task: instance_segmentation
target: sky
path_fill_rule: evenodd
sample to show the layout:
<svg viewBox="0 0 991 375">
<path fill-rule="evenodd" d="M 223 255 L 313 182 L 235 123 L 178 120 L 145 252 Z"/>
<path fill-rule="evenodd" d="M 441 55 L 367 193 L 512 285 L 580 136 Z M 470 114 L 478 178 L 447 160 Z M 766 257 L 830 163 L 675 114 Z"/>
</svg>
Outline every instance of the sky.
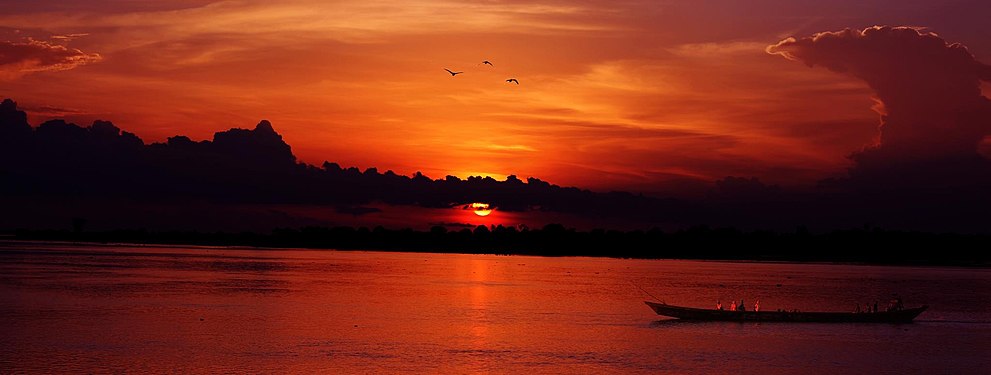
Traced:
<svg viewBox="0 0 991 375">
<path fill-rule="evenodd" d="M 86 124 L 96 119 L 106 119 L 152 143 L 180 134 L 199 140 L 233 127 L 250 128 L 268 118 L 301 161 L 320 166 L 324 161 L 409 175 L 419 170 L 429 176 L 533 176 L 564 186 L 670 195 L 696 195 L 726 176 L 755 177 L 766 183 L 798 188 L 847 173 L 852 155 L 880 140 L 878 97 L 866 80 L 768 53 L 767 47 L 790 37 L 805 38 L 819 32 L 884 25 L 914 26 L 967 46 L 977 61 L 991 63 L 991 3 L 984 1 L 526 1 L 287 1 L 123 0 L 77 2 L 1 0 L 0 8 L 0 96 L 15 99 L 34 125 L 55 117 Z M 453 78 L 444 68 L 465 72 Z"/>
</svg>

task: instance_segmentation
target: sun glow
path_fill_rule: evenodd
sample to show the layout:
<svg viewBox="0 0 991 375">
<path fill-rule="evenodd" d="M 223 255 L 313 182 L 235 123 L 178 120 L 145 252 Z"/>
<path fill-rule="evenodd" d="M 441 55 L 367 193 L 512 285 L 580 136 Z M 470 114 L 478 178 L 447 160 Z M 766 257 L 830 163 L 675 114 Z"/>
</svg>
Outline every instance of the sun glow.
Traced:
<svg viewBox="0 0 991 375">
<path fill-rule="evenodd" d="M 470 206 L 471 209 L 473 209 L 475 214 L 484 217 L 489 215 L 495 210 L 489 204 L 485 203 L 472 203 Z"/>
</svg>

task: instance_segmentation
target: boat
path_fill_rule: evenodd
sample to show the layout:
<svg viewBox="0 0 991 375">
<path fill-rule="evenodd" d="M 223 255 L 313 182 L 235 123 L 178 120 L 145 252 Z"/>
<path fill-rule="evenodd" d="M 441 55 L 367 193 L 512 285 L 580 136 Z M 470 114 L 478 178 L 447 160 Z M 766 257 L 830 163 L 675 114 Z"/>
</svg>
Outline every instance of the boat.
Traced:
<svg viewBox="0 0 991 375">
<path fill-rule="evenodd" d="M 738 311 L 684 307 L 671 305 L 661 302 L 645 301 L 658 315 L 693 321 L 785 322 L 843 323 L 910 323 L 920 314 L 927 309 L 927 305 L 913 308 L 891 309 L 887 311 L 852 313 L 854 312 L 815 312 L 791 311 Z"/>
</svg>

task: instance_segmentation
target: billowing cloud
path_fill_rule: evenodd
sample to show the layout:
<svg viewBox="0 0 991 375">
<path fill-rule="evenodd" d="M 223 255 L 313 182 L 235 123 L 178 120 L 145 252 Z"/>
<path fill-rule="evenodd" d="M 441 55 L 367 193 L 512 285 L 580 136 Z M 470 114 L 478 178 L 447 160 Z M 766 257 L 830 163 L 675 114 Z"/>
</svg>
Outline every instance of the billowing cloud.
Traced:
<svg viewBox="0 0 991 375">
<path fill-rule="evenodd" d="M 87 53 L 77 49 L 30 38 L 23 41 L 0 41 L 0 78 L 9 78 L 32 72 L 69 70 L 78 66 L 98 61 L 103 58 L 97 53 Z"/>
<path fill-rule="evenodd" d="M 855 163 L 848 177 L 821 181 L 822 193 L 802 199 L 823 220 L 871 221 L 899 227 L 950 230 L 986 230 L 986 213 L 991 202 L 986 193 L 991 186 L 991 163 L 978 153 L 979 144 L 991 131 L 991 102 L 981 93 L 981 81 L 991 80 L 991 67 L 980 62 L 961 44 L 947 42 L 936 34 L 920 28 L 876 26 L 865 29 L 819 33 L 807 38 L 789 38 L 767 48 L 766 52 L 861 79 L 874 91 L 876 103 L 874 108 L 880 115 L 880 131 L 875 143 L 850 155 Z"/>
<path fill-rule="evenodd" d="M 961 44 L 947 42 L 936 34 L 920 28 L 876 26 L 861 30 L 847 30 L 820 33 L 800 39 L 789 38 L 767 48 L 767 52 L 862 79 L 874 90 L 878 104 L 875 108 L 881 115 L 880 133 L 877 144 L 853 155 L 860 168 L 881 168 L 907 162 L 921 162 L 930 163 L 934 160 L 948 160 L 975 159 L 978 143 L 991 132 L 991 102 L 981 94 L 981 80 L 991 80 L 991 67 L 980 62 Z"/>
</svg>

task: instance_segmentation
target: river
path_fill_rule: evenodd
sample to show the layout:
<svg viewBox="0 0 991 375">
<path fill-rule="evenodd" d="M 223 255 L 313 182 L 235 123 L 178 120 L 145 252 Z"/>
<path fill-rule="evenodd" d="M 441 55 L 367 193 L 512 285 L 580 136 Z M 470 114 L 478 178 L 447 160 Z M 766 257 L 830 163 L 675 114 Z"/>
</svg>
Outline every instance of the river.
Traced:
<svg viewBox="0 0 991 375">
<path fill-rule="evenodd" d="M 40 372 L 47 373 L 400 373 L 717 373 L 987 373 L 991 367 L 991 269 L 868 266 L 856 265 L 644 260 L 310 250 L 267 250 L 188 247 L 110 246 L 0 242 L 0 373 Z M 757 298 L 763 310 L 786 309 L 848 311 L 877 300 L 882 308 L 894 293 L 903 298 L 906 306 L 931 305 L 913 324 L 690 323 L 659 318 L 643 303 L 648 293 L 670 304 L 703 307 L 743 299 L 750 309 Z"/>
</svg>

